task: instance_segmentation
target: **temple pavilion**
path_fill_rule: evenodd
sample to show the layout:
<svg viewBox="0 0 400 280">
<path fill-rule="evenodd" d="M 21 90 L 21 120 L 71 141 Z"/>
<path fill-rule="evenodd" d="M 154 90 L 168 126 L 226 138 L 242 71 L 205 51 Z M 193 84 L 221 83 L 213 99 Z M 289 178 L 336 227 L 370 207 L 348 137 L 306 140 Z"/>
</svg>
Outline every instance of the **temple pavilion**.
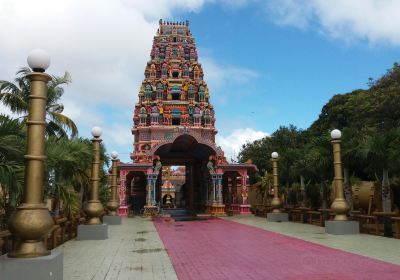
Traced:
<svg viewBox="0 0 400 280">
<path fill-rule="evenodd" d="M 197 213 L 207 213 L 215 215 L 222 215 L 228 210 L 240 213 L 249 213 L 249 206 L 247 201 L 248 173 L 256 171 L 256 166 L 251 163 L 237 164 L 228 163 L 221 148 L 216 145 L 215 138 L 217 131 L 215 127 L 216 118 L 214 108 L 210 101 L 211 97 L 197 53 L 195 40 L 189 28 L 189 22 L 167 22 L 160 19 L 159 28 L 154 38 L 149 60 L 145 66 L 144 79 L 140 87 L 138 101 L 134 107 L 134 112 L 132 133 L 134 138 L 131 156 L 132 163 L 119 163 L 119 175 L 120 215 L 127 215 L 130 209 L 137 211 L 144 209 L 159 209 L 163 204 L 163 166 L 180 166 L 183 171 L 184 182 L 174 197 L 182 197 L 180 206 Z"/>
</svg>

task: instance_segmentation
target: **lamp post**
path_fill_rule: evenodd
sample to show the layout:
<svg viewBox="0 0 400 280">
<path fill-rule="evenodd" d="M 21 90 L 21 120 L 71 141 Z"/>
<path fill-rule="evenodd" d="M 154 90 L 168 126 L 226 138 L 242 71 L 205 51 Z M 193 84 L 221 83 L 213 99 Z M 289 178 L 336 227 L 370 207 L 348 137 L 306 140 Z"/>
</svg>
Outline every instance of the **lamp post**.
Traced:
<svg viewBox="0 0 400 280">
<path fill-rule="evenodd" d="M 335 215 L 334 220 L 326 221 L 325 224 L 325 230 L 327 233 L 339 235 L 350 234 L 355 234 L 359 233 L 359 223 L 356 221 L 352 221 L 348 220 L 347 215 L 349 208 L 348 204 L 344 196 L 342 163 L 341 162 L 341 152 L 340 148 L 341 140 L 341 131 L 337 129 L 331 130 L 331 136 L 333 148 L 334 164 L 334 179 L 333 183 L 335 191 L 335 198 L 331 206 L 331 208 Z"/>
<path fill-rule="evenodd" d="M 278 158 L 279 156 L 277 152 L 273 152 L 271 155 L 272 160 L 273 174 L 273 175 L 274 197 L 271 202 L 271 206 L 273 207 L 273 213 L 281 213 L 280 207 L 281 207 L 282 202 L 279 196 L 278 191 L 279 184 L 278 183 Z"/>
<path fill-rule="evenodd" d="M 119 205 L 119 200 L 117 197 L 117 173 L 118 157 L 118 153 L 114 150 L 111 154 L 112 160 L 111 189 L 111 198 L 109 202 L 107 204 L 107 208 L 110 210 L 109 215 L 112 216 L 117 216 L 117 214 L 116 210 L 118 209 Z"/>
<path fill-rule="evenodd" d="M 25 158 L 25 167 L 24 196 L 22 204 L 15 211 L 9 221 L 9 228 L 12 233 L 19 241 L 16 246 L 8 256 L 15 258 L 24 258 L 45 256 L 50 254 L 41 241 L 43 236 L 47 234 L 54 224 L 49 212 L 43 201 L 43 188 L 44 162 L 46 158 L 44 153 L 45 143 L 45 122 L 47 94 L 47 83 L 52 79 L 49 75 L 43 72 L 50 66 L 50 59 L 47 53 L 39 48 L 30 52 L 27 60 L 29 67 L 34 71 L 28 75 L 31 85 L 31 91 L 29 97 L 29 110 L 27 123 L 27 148 Z"/>
<path fill-rule="evenodd" d="M 99 179 L 100 163 L 100 148 L 102 129 L 97 126 L 93 127 L 91 132 L 93 136 L 92 143 L 93 141 L 93 148 L 94 154 L 92 163 L 91 182 L 91 186 L 90 190 L 89 199 L 84 209 L 88 217 L 87 222 L 86 220 L 86 225 L 98 225 L 102 224 L 100 218 L 102 214 L 104 209 L 99 199 L 99 185 L 100 177 Z"/>
<path fill-rule="evenodd" d="M 279 196 L 278 172 L 278 158 L 279 156 L 277 152 L 273 152 L 271 155 L 271 158 L 273 170 L 272 174 L 273 174 L 274 196 L 274 197 L 271 202 L 271 207 L 272 205 L 273 210 L 272 212 L 267 214 L 267 221 L 274 222 L 287 222 L 288 220 L 288 215 L 287 213 L 283 213 L 280 209 L 281 208 L 282 202 Z"/>
<path fill-rule="evenodd" d="M 343 180 L 343 175 L 341 157 L 341 131 L 337 129 L 331 130 L 331 136 L 332 140 L 331 142 L 333 146 L 334 166 L 334 178 L 335 198 L 331 206 L 331 208 L 335 214 L 335 221 L 348 221 L 347 215 L 349 208 L 347 201 L 344 197 Z"/>
</svg>

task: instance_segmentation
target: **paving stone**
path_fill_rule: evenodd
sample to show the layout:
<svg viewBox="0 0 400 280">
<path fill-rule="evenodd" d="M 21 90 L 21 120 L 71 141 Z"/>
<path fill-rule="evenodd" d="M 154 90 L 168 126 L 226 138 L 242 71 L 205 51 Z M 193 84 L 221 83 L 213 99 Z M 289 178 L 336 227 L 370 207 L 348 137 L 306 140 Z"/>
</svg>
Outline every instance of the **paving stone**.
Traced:
<svg viewBox="0 0 400 280">
<path fill-rule="evenodd" d="M 222 218 L 229 220 L 279 233 L 329 247 L 365 256 L 399 265 L 400 265 L 400 240 L 398 239 L 384 237 L 367 234 L 347 235 L 333 235 L 325 233 L 325 228 L 313 225 L 289 222 L 287 223 L 277 223 L 267 222 L 265 218 L 252 216 L 233 216 Z"/>
<path fill-rule="evenodd" d="M 123 218 L 121 225 L 109 227 L 109 238 L 106 240 L 86 240 L 82 241 L 72 240 L 57 248 L 64 252 L 64 279 L 69 280 L 79 279 L 86 280 L 90 279 L 97 280 L 105 280 L 152 279 L 156 280 L 161 279 L 172 280 L 177 279 L 176 274 L 163 244 L 151 220 L 138 217 L 133 218 Z"/>
</svg>

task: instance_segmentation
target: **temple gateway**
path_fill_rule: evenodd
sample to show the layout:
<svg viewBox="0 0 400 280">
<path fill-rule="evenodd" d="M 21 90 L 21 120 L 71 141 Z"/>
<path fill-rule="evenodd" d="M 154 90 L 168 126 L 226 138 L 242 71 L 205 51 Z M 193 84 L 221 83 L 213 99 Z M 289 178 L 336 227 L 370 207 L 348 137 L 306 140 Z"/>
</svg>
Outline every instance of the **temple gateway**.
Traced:
<svg viewBox="0 0 400 280">
<path fill-rule="evenodd" d="M 163 207 L 180 207 L 198 213 L 207 213 L 215 215 L 224 215 L 227 209 L 237 213 L 249 213 L 248 196 L 248 173 L 256 171 L 256 166 L 251 163 L 239 164 L 228 163 L 221 148 L 216 145 L 215 111 L 210 101 L 210 93 L 204 78 L 202 66 L 198 59 L 195 41 L 189 29 L 189 22 L 167 22 L 159 20 L 159 28 L 154 38 L 149 60 L 145 68 L 145 77 L 140 87 L 138 101 L 135 105 L 132 132 L 134 139 L 133 151 L 131 155 L 132 163 L 119 163 L 119 190 L 120 202 L 119 215 L 128 215 L 129 209 L 153 215 Z M 179 188 L 171 185 L 171 173 L 178 169 L 182 180 Z M 167 167 L 170 172 L 165 172 Z M 168 173 L 168 178 L 163 177 Z"/>
</svg>

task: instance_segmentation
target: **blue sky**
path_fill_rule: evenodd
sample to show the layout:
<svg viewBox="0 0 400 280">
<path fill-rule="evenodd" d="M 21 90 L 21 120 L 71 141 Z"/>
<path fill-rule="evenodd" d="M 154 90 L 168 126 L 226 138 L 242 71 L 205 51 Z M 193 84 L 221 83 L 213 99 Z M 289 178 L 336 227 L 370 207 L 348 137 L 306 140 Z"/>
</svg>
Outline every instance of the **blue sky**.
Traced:
<svg viewBox="0 0 400 280">
<path fill-rule="evenodd" d="M 158 27 L 158 19 L 182 21 L 188 19 L 198 47 L 199 59 L 203 66 L 217 116 L 218 142 L 230 157 L 237 154 L 242 144 L 273 132 L 281 125 L 293 124 L 305 129 L 317 118 L 323 105 L 335 94 L 365 87 L 369 77 L 378 78 L 400 57 L 400 1 L 390 0 L 316 0 L 302 1 L 284 0 L 276 1 L 246 0 L 170 0 L 134 1 L 122 0 L 108 1 L 104 0 L 66 1 L 39 0 L 32 3 L 27 0 L 0 0 L 0 36 L 5 39 L 0 46 L 0 79 L 12 80 L 18 67 L 26 65 L 25 58 L 30 49 L 39 47 L 48 50 L 53 61 L 48 73 L 60 75 L 65 71 L 71 72 L 72 82 L 66 89 L 62 101 L 65 107 L 65 112 L 75 120 L 82 136 L 89 137 L 92 125 L 102 126 L 104 131 L 104 141 L 109 152 L 117 149 L 123 161 L 128 161 L 133 141 L 130 131 L 134 106 L 154 36 Z M 7 112 L 6 108 L 0 107 L 1 112 Z"/>
</svg>

